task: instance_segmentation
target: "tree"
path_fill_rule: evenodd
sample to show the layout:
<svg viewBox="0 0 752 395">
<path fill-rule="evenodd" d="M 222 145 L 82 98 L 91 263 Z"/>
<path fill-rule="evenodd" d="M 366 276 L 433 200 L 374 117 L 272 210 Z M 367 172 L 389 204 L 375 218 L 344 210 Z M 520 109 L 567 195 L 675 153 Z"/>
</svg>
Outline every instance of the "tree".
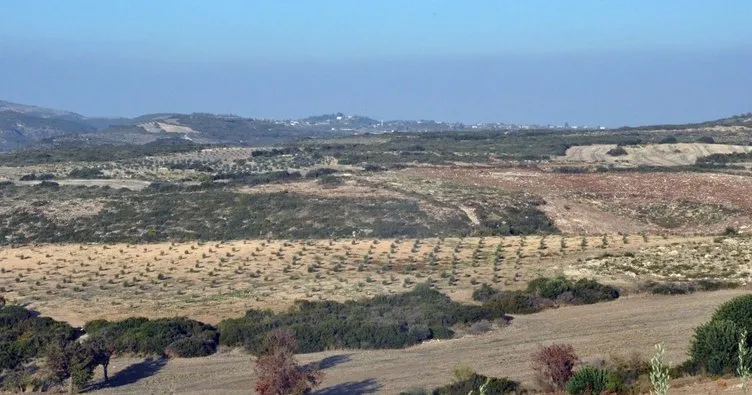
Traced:
<svg viewBox="0 0 752 395">
<path fill-rule="evenodd" d="M 108 371 L 108 367 L 110 360 L 116 349 L 115 338 L 114 336 L 109 336 L 106 332 L 105 334 L 92 336 L 84 343 L 91 356 L 93 366 L 102 365 L 103 369 L 104 382 L 109 382 Z"/>
<path fill-rule="evenodd" d="M 280 329 L 271 333 L 265 341 L 262 354 L 256 359 L 255 370 L 259 378 L 256 387 L 257 394 L 266 395 L 297 395 L 310 393 L 311 389 L 320 384 L 322 373 L 316 369 L 299 366 L 295 356 L 298 346 L 295 337 L 288 331 Z"/>
<path fill-rule="evenodd" d="M 70 391 L 71 393 L 85 386 L 93 376 L 93 369 L 97 365 L 93 363 L 94 359 L 88 349 L 78 342 L 72 342 L 65 345 L 58 343 L 54 343 L 47 347 L 45 358 L 47 369 L 52 376 L 61 382 L 66 379 L 70 379 Z"/>
<path fill-rule="evenodd" d="M 562 390 L 566 388 L 568 380 L 572 377 L 574 368 L 579 359 L 575 352 L 574 348 L 568 344 L 553 344 L 546 347 L 541 347 L 537 352 L 533 354 L 532 362 L 532 366 L 535 372 L 536 381 L 545 389 L 551 391 L 558 390 Z"/>
</svg>

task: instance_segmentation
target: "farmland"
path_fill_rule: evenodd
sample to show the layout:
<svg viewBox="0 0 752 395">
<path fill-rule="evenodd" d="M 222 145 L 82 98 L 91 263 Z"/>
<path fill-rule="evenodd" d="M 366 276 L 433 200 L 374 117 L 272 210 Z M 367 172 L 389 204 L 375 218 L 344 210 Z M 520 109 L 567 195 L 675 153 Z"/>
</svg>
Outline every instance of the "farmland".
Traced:
<svg viewBox="0 0 752 395">
<path fill-rule="evenodd" d="M 494 131 L 365 135 L 289 141 L 272 147 L 212 146 L 181 142 L 156 142 L 144 147 L 52 148 L 0 156 L 0 292 L 7 300 L 78 327 L 96 319 L 165 318 L 179 314 L 214 326 L 247 314 L 291 314 L 296 311 L 335 308 L 385 296 L 396 297 L 426 286 L 472 308 L 488 308 L 474 293 L 488 287 L 506 296 L 542 303 L 535 308 L 481 322 L 461 322 L 439 337 L 426 327 L 421 339 L 437 339 L 402 350 L 357 350 L 373 344 L 353 341 L 356 349 L 334 350 L 300 356 L 305 363 L 334 357 L 323 385 L 346 392 L 398 392 L 414 386 L 442 386 L 454 363 L 471 363 L 480 374 L 509 377 L 535 389 L 528 357 L 539 345 L 556 341 L 572 343 L 587 361 L 605 357 L 629 345 L 646 355 L 658 340 L 667 343 L 671 360 L 683 361 L 692 328 L 705 321 L 717 304 L 747 292 L 752 272 L 752 174 L 746 166 L 750 154 L 744 127 L 712 129 L 694 127 L 683 129 L 600 131 Z M 167 390 L 198 393 L 218 389 L 243 393 L 256 379 L 247 369 L 256 346 L 237 341 L 223 344 L 219 354 L 195 360 L 146 361 L 124 353 L 113 361 L 113 371 L 142 368 L 154 375 L 103 391 L 140 393 Z M 542 300 L 528 287 L 540 279 L 562 277 L 573 281 L 590 279 L 619 289 L 617 301 L 589 306 L 572 306 L 573 295 Z M 376 326 L 375 337 L 391 329 Z"/>
<path fill-rule="evenodd" d="M 531 279 L 544 276 L 566 275 L 573 278 L 594 278 L 635 292 L 647 281 L 689 281 L 707 279 L 746 284 L 752 275 L 749 241 L 734 238 L 633 236 L 608 235 L 583 237 L 553 236 L 417 239 L 263 240 L 214 243 L 191 243 L 42 245 L 4 249 L 0 254 L 0 287 L 8 297 L 30 304 L 45 314 L 79 324 L 93 318 L 117 319 L 127 317 L 137 310 L 150 317 L 170 316 L 176 311 L 206 322 L 216 323 L 222 319 L 240 315 L 250 307 L 285 309 L 298 299 L 343 301 L 403 292 L 418 283 L 428 281 L 457 300 L 469 302 L 472 291 L 484 282 L 505 289 L 523 289 Z"/>
<path fill-rule="evenodd" d="M 569 148 L 561 160 L 567 162 L 580 162 L 606 164 L 619 164 L 637 166 L 678 166 L 694 164 L 698 158 L 716 154 L 746 153 L 752 151 L 752 147 L 748 146 L 698 143 L 686 143 L 682 144 L 655 144 L 643 146 L 625 146 L 626 156 L 614 156 L 608 154 L 609 150 L 614 149 L 617 145 L 598 145 L 578 146 Z"/>
</svg>

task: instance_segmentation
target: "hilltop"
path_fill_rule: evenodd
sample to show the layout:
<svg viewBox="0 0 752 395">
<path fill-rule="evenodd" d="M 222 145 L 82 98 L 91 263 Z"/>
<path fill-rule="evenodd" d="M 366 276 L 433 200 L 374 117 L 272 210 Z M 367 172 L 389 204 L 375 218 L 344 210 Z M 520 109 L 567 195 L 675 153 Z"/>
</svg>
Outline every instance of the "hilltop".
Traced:
<svg viewBox="0 0 752 395">
<path fill-rule="evenodd" d="M 0 100 L 0 152 L 32 147 L 52 147 L 60 145 L 89 146 L 135 144 L 144 144 L 166 138 L 179 138 L 202 144 L 257 146 L 272 145 L 287 141 L 309 138 L 335 137 L 356 134 L 376 134 L 396 132 L 427 132 L 488 131 L 561 130 L 568 132 L 579 130 L 590 130 L 609 132 L 603 128 L 592 128 L 572 126 L 558 126 L 516 125 L 501 123 L 484 123 L 468 124 L 430 120 L 378 120 L 364 116 L 336 113 L 313 116 L 295 120 L 284 120 L 249 118 L 234 115 L 203 113 L 161 113 L 147 114 L 132 118 L 120 117 L 91 117 L 68 111 L 15 103 Z M 748 113 L 703 123 L 680 125 L 659 125 L 622 128 L 617 131 L 676 131 L 698 129 L 717 129 L 721 131 L 747 131 L 752 128 L 752 114 Z"/>
</svg>

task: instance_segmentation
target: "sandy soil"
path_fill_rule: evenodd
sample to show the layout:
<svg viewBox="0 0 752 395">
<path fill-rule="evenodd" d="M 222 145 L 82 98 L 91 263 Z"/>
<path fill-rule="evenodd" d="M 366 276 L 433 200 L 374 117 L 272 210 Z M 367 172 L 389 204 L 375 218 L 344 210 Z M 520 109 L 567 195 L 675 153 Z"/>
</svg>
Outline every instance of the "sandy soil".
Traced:
<svg viewBox="0 0 752 395">
<path fill-rule="evenodd" d="M 656 144 L 624 147 L 629 155 L 617 156 L 612 156 L 606 153 L 617 145 L 600 144 L 583 146 L 575 146 L 568 149 L 563 157 L 556 157 L 555 161 L 594 163 L 658 166 L 674 166 L 695 164 L 697 158 L 717 154 L 726 154 L 752 151 L 752 147 L 746 146 L 719 144 L 687 143 L 678 144 Z"/>
<path fill-rule="evenodd" d="M 472 291 L 481 283 L 496 284 L 507 289 L 521 289 L 533 278 L 582 271 L 583 275 L 621 286 L 634 287 L 643 278 L 594 270 L 581 263 L 608 253 L 618 255 L 671 244 L 712 243 L 712 237 L 651 237 L 610 235 L 604 247 L 602 237 L 546 236 L 404 240 L 250 240 L 225 243 L 177 243 L 90 245 L 85 244 L 41 245 L 0 249 L 0 291 L 10 300 L 28 304 L 44 314 L 79 325 L 96 318 L 117 319 L 135 315 L 154 317 L 184 315 L 214 324 L 225 318 L 241 316 L 250 308 L 285 309 L 298 299 L 343 301 L 405 291 L 417 283 L 432 279 L 436 287 L 457 300 L 469 302 Z M 495 270 L 493 263 L 498 254 L 504 257 Z M 452 271 L 456 280 L 450 282 Z"/>
<path fill-rule="evenodd" d="M 306 363 L 322 361 L 328 366 L 323 386 L 325 394 L 371 393 L 393 394 L 417 386 L 433 387 L 451 382 L 451 368 L 458 363 L 467 364 L 481 373 L 496 376 L 507 376 L 532 386 L 530 355 L 541 345 L 556 343 L 571 343 L 585 362 L 608 358 L 612 354 L 628 354 L 636 350 L 647 357 L 652 354 L 654 344 L 662 342 L 667 346 L 667 361 L 676 364 L 684 362 L 693 327 L 709 319 L 716 306 L 729 299 L 747 292 L 740 289 L 682 296 L 634 296 L 596 305 L 561 308 L 527 316 L 517 316 L 510 326 L 482 335 L 453 340 L 427 343 L 404 350 L 380 350 L 364 351 L 342 350 L 302 355 L 300 361 Z M 161 393 L 202 394 L 247 394 L 254 383 L 251 357 L 235 351 L 205 358 L 169 361 L 155 373 L 150 373 L 149 364 L 138 365 L 145 377 L 138 380 L 122 380 L 125 385 L 101 391 L 128 394 Z M 672 393 L 714 393 L 724 388 L 722 383 L 715 382 L 674 389 Z M 140 361 L 132 359 L 114 360 L 112 367 L 113 376 L 118 379 L 117 371 Z M 675 385 L 693 385 L 693 380 L 676 380 Z M 733 390 L 733 381 L 725 384 L 729 391 Z"/>
</svg>

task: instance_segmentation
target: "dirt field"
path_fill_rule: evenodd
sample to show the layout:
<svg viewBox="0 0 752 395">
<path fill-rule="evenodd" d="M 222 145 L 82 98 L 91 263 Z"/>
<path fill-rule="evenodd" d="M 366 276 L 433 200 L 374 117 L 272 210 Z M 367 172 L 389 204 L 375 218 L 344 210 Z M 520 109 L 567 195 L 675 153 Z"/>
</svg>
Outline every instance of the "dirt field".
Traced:
<svg viewBox="0 0 752 395">
<path fill-rule="evenodd" d="M 285 309 L 297 299 L 342 301 L 404 291 L 416 284 L 430 279 L 438 289 L 461 301 L 470 301 L 471 292 L 483 282 L 508 289 L 518 289 L 534 278 L 562 274 L 574 277 L 594 278 L 630 290 L 649 280 L 689 280 L 708 278 L 747 284 L 752 272 L 750 240 L 744 239 L 715 240 L 709 237 L 611 236 L 599 237 L 569 237 L 565 236 L 403 240 L 319 240 L 315 241 L 253 240 L 228 243 L 168 243 L 137 245 L 43 245 L 19 248 L 6 248 L 0 251 L 0 290 L 8 299 L 27 304 L 45 314 L 80 325 L 94 318 L 117 319 L 137 314 L 152 317 L 185 315 L 210 323 L 242 315 L 249 308 Z"/>
<path fill-rule="evenodd" d="M 503 170 L 425 167 L 419 167 L 397 172 L 394 177 L 406 183 L 413 179 L 452 182 L 456 188 L 470 187 L 497 188 L 500 192 L 507 191 L 532 194 L 542 197 L 546 203 L 538 207 L 547 214 L 562 232 L 572 234 L 634 233 L 645 232 L 669 232 L 675 234 L 721 234 L 726 227 L 733 227 L 743 232 L 752 228 L 752 178 L 738 175 L 698 173 L 644 173 L 638 172 L 616 173 L 560 174 L 534 170 L 516 169 Z"/>
<path fill-rule="evenodd" d="M 606 153 L 617 146 L 601 144 L 584 146 L 575 146 L 568 149 L 564 157 L 555 157 L 556 161 L 588 163 L 619 164 L 637 166 L 641 165 L 654 166 L 674 166 L 695 164 L 697 158 L 717 154 L 727 154 L 752 151 L 752 147 L 735 145 L 719 144 L 686 143 L 678 144 L 655 144 L 624 147 L 628 154 L 621 156 L 613 156 Z"/>
<path fill-rule="evenodd" d="M 458 363 L 467 364 L 481 373 L 496 376 L 507 376 L 532 386 L 530 355 L 540 344 L 571 343 L 585 362 L 608 358 L 612 354 L 627 355 L 635 350 L 647 357 L 652 354 L 654 344 L 664 342 L 667 348 L 667 361 L 676 365 L 686 360 L 686 350 L 694 327 L 708 320 L 716 306 L 731 298 L 749 291 L 735 290 L 679 296 L 635 296 L 595 305 L 561 308 L 527 316 L 517 316 L 510 326 L 483 335 L 446 341 L 434 341 L 404 350 L 334 351 L 303 355 L 300 359 L 305 363 L 323 361 L 327 366 L 323 394 L 394 393 L 417 386 L 433 387 L 451 382 L 451 368 Z M 128 394 L 158 393 L 205 394 L 246 394 L 253 385 L 252 359 L 237 350 L 199 359 L 171 360 L 164 367 L 159 363 L 135 365 L 143 369 L 140 380 L 128 384 L 140 369 L 130 368 L 131 380 L 122 379 L 124 385 L 101 391 Z M 717 382 L 676 389 L 671 393 L 716 393 L 719 388 Z M 114 360 L 111 366 L 113 372 L 142 361 L 133 359 Z M 676 385 L 692 384 L 686 380 L 677 380 Z M 116 383 L 121 383 L 114 373 Z"/>
</svg>

